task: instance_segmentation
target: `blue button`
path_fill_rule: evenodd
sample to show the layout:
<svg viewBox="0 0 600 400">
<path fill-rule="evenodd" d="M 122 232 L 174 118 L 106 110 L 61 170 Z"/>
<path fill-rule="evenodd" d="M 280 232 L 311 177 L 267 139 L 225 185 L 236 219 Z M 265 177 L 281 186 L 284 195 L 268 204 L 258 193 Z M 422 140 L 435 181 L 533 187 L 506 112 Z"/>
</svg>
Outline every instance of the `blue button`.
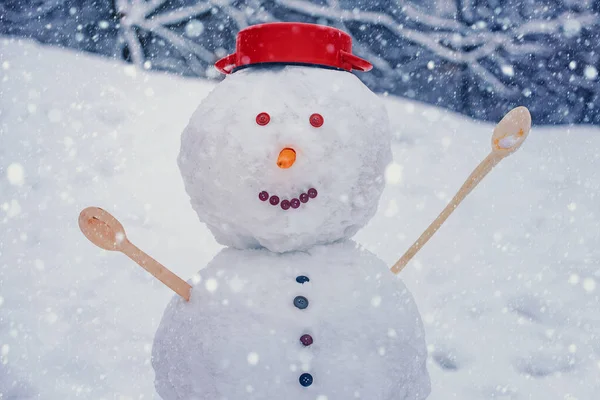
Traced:
<svg viewBox="0 0 600 400">
<path fill-rule="evenodd" d="M 296 307 L 299 309 L 305 309 L 307 308 L 309 303 L 307 299 L 303 296 L 296 296 L 293 302 L 295 307 Z"/>
<path fill-rule="evenodd" d="M 307 387 L 313 384 L 313 378 L 311 374 L 307 373 L 303 373 L 299 378 L 299 380 L 300 384 L 304 387 Z"/>
<path fill-rule="evenodd" d="M 311 280 L 307 277 L 302 275 L 297 277 L 296 280 L 298 283 L 303 284 L 310 281 Z"/>
</svg>

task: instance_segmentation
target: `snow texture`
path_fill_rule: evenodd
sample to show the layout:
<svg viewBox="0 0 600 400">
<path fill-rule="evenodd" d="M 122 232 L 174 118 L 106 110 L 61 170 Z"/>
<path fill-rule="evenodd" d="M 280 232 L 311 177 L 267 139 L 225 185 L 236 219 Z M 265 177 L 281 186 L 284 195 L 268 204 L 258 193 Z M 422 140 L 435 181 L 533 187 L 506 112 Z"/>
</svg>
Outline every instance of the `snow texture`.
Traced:
<svg viewBox="0 0 600 400">
<path fill-rule="evenodd" d="M 222 249 L 204 224 L 198 223 L 176 165 L 180 136 L 191 114 L 213 86 L 210 82 L 141 71 L 123 63 L 26 42 L 0 38 L 0 364 L 0 393 L 22 399 L 31 391 L 32 397 L 47 400 L 151 399 L 155 394 L 151 353 L 153 338 L 172 292 L 124 255 L 99 250 L 82 235 L 77 226 L 78 211 L 90 205 L 102 206 L 121 220 L 131 241 L 183 278 L 190 278 Z M 433 384 L 429 400 L 537 400 L 596 399 L 600 390 L 600 228 L 600 129 L 593 127 L 539 127 L 534 113 L 534 127 L 520 150 L 500 163 L 469 196 L 401 274 L 422 315 L 428 349 L 427 367 Z M 384 99 L 393 132 L 393 161 L 377 214 L 354 238 L 391 266 L 438 214 L 474 168 L 489 151 L 492 126 L 425 104 L 389 97 Z"/>
<path fill-rule="evenodd" d="M 36 392 L 30 387 L 29 383 L 12 373 L 10 366 L 0 362 L 0 399 L 5 400 L 25 400 L 34 399 L 36 396 Z M 2 349 L 2 353 L 6 353 L 10 350 L 6 350 L 6 343 Z"/>
<path fill-rule="evenodd" d="M 182 136 L 179 164 L 193 208 L 214 234 L 219 243 L 241 249 L 263 247 L 276 252 L 307 249 L 316 244 L 324 244 L 351 237 L 374 215 L 384 184 L 384 169 L 391 159 L 390 143 L 391 137 L 387 114 L 383 102 L 349 72 L 310 67 L 290 66 L 286 67 L 244 69 L 229 76 L 213 90 L 199 106 Z M 296 199 L 311 188 L 317 189 L 317 197 L 301 204 L 299 208 L 286 210 L 258 198 L 262 191 L 279 197 L 280 201 Z M 284 148 L 293 148 L 297 155 L 295 163 L 288 169 L 278 168 L 277 157 Z M 321 114 L 325 122 L 321 127 L 311 126 L 309 119 L 313 113 Z M 264 126 L 257 124 L 256 117 L 263 112 L 270 114 L 270 122 Z"/>
<path fill-rule="evenodd" d="M 501 148 L 506 149 L 512 148 L 517 144 L 519 143 L 520 139 L 520 137 L 516 135 L 509 135 L 499 140 L 499 145 Z"/>
<path fill-rule="evenodd" d="M 152 363 L 156 373 L 156 389 L 164 400 L 186 399 L 203 400 L 228 399 L 317 399 L 420 400 L 426 398 L 431 390 L 426 366 L 427 353 L 421 320 L 412 296 L 398 277 L 394 277 L 385 263 L 350 240 L 336 244 L 313 247 L 307 251 L 278 254 L 263 250 L 224 249 L 192 279 L 194 286 L 189 304 L 176 295 L 168 306 L 155 337 Z M 304 372 L 312 374 L 314 380 L 310 388 L 299 385 L 299 376 Z M 306 309 L 296 308 L 293 303 L 295 296 L 303 296 L 309 301 Z M 307 348 L 299 341 L 303 334 L 310 334 L 315 341 Z M 307 276 L 311 281 L 301 284 L 296 281 L 296 276 Z"/>
</svg>

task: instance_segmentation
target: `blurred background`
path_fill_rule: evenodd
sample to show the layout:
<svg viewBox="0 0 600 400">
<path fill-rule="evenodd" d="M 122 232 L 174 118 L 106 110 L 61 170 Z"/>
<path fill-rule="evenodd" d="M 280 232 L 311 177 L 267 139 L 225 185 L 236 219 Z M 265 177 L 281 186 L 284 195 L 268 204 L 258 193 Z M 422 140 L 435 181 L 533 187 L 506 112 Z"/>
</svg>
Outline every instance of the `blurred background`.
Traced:
<svg viewBox="0 0 600 400">
<path fill-rule="evenodd" d="M 372 90 L 404 97 L 443 107 L 481 120 L 496 121 L 517 104 L 529 107 L 537 124 L 600 124 L 600 90 L 598 71 L 600 64 L 600 2 L 592 0 L 204 0 L 3 0 L 0 4 L 0 34 L 32 38 L 43 43 L 70 48 L 125 60 L 142 68 L 161 70 L 171 73 L 219 79 L 212 65 L 215 60 L 234 51 L 236 32 L 250 25 L 273 21 L 299 21 L 331 25 L 349 32 L 354 38 L 355 52 L 375 64 L 375 73 L 359 75 Z"/>
</svg>

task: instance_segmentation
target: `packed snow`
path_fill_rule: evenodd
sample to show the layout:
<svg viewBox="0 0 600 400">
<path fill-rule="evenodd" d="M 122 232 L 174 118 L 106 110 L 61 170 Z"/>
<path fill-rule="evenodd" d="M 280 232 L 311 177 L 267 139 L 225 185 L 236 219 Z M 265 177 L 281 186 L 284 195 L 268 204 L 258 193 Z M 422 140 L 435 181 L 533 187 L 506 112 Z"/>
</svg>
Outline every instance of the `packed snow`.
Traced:
<svg viewBox="0 0 600 400">
<path fill-rule="evenodd" d="M 498 143 L 500 148 L 505 149 L 513 148 L 515 145 L 519 143 L 520 139 L 520 137 L 516 135 L 510 135 L 500 139 Z"/>
<path fill-rule="evenodd" d="M 194 209 L 215 235 L 218 243 L 239 248 L 263 247 L 276 252 L 307 249 L 316 244 L 324 244 L 351 237 L 374 215 L 384 186 L 383 173 L 391 159 L 389 122 L 383 102 L 353 75 L 334 70 L 295 66 L 279 68 L 249 68 L 230 75 L 211 92 L 194 113 L 182 136 L 179 164 Z M 280 168 L 277 164 L 279 153 L 286 148 L 296 152 L 293 168 Z M 321 124 L 311 125 L 310 119 L 315 113 L 321 117 Z M 257 123 L 256 118 L 262 114 L 267 118 L 263 125 Z"/>
<path fill-rule="evenodd" d="M 385 263 L 352 241 L 344 241 L 334 244 L 315 246 L 305 251 L 280 254 L 263 249 L 253 250 L 223 249 L 208 265 L 192 278 L 193 288 L 189 304 L 177 296 L 169 304 L 156 334 L 152 363 L 156 372 L 156 388 L 164 400 L 265 399 L 285 398 L 291 400 L 313 399 L 422 400 L 430 393 L 430 382 L 426 367 L 427 353 L 422 323 L 412 296 L 399 278 L 390 274 Z M 307 388 L 300 385 L 299 378 L 308 373 L 312 382 Z M 300 342 L 303 335 L 310 335 L 311 342 Z"/>
<path fill-rule="evenodd" d="M 86 241 L 76 225 L 79 211 L 90 204 L 103 207 L 120 219 L 133 242 L 187 280 L 221 251 L 207 227 L 197 221 L 176 166 L 181 133 L 197 106 L 214 84 L 141 71 L 122 63 L 0 38 L 0 221 L 0 393 L 9 398 L 149 399 L 155 396 L 151 358 L 152 342 L 162 314 L 173 293 L 123 255 L 102 251 Z M 461 399 L 594 399 L 600 389 L 600 315 L 598 281 L 600 277 L 599 189 L 600 131 L 592 127 L 535 127 L 522 148 L 495 168 L 400 275 L 413 295 L 424 322 L 433 400 Z M 486 156 L 493 127 L 414 101 L 385 99 L 393 129 L 393 162 L 386 170 L 387 184 L 375 218 L 354 238 L 391 266 L 444 207 L 469 173 Z M 260 364 L 260 353 L 247 358 Z"/>
<path fill-rule="evenodd" d="M 423 400 L 430 394 L 430 380 L 426 368 L 427 355 L 422 322 L 413 299 L 400 280 L 391 278 L 385 263 L 348 240 L 374 216 L 384 185 L 384 173 L 391 160 L 391 134 L 385 104 L 354 75 L 343 71 L 302 66 L 253 67 L 229 75 L 202 101 L 182 135 L 179 163 L 192 206 L 221 244 L 238 248 L 224 250 L 192 279 L 191 304 L 176 297 L 165 311 L 154 341 L 152 362 L 156 375 L 156 387 L 163 400 L 257 399 L 362 398 L 373 400 Z"/>
</svg>

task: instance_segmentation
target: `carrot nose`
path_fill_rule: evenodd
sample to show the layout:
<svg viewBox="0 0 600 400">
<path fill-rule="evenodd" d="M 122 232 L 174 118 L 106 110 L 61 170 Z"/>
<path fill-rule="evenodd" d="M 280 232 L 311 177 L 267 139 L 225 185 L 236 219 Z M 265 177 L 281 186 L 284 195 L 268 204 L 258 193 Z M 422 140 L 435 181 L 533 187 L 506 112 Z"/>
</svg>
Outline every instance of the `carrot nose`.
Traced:
<svg viewBox="0 0 600 400">
<path fill-rule="evenodd" d="M 290 168 L 294 163 L 296 159 L 296 153 L 293 149 L 289 148 L 284 148 L 280 153 L 277 160 L 277 164 L 279 168 L 285 169 Z"/>
</svg>

